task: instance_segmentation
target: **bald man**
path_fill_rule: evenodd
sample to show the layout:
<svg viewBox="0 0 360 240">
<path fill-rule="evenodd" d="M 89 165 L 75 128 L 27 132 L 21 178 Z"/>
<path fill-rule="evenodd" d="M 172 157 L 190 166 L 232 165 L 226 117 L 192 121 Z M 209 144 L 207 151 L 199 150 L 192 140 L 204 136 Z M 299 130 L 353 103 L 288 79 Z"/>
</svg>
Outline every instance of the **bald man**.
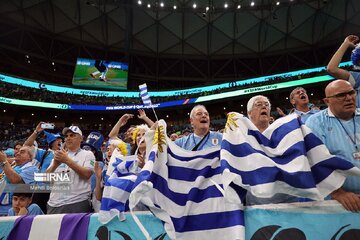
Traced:
<svg viewBox="0 0 360 240">
<path fill-rule="evenodd" d="M 348 81 L 342 80 L 336 80 L 326 85 L 324 102 L 327 104 L 328 108 L 321 111 L 315 114 L 308 119 L 305 124 L 320 138 L 327 147 L 331 154 L 335 155 L 349 161 L 356 166 L 360 168 L 360 111 L 356 110 L 356 92 L 353 87 Z M 346 180 L 342 187 L 331 194 L 332 198 L 338 201 L 348 210 L 355 212 L 360 211 L 360 179 L 354 176 L 346 177 Z"/>
</svg>

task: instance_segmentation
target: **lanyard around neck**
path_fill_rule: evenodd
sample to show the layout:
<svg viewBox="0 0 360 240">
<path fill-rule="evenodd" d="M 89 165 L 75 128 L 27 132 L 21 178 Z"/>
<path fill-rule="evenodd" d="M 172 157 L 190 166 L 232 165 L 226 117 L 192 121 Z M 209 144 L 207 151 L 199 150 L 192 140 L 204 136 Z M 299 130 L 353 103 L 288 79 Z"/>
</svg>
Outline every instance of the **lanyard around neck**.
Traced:
<svg viewBox="0 0 360 240">
<path fill-rule="evenodd" d="M 342 123 L 336 116 L 336 118 L 346 133 L 347 135 L 350 139 L 354 145 L 356 150 L 357 151 L 358 151 L 356 134 L 355 116 L 351 119 L 353 119 L 354 135 L 354 140 L 351 136 Z"/>
</svg>

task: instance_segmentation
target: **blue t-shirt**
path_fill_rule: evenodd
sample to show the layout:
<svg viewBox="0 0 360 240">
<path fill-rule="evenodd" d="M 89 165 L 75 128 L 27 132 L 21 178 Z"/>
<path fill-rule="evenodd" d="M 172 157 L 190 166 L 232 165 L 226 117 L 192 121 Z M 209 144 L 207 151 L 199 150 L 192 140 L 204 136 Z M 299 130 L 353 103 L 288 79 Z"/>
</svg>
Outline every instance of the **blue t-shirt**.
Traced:
<svg viewBox="0 0 360 240">
<path fill-rule="evenodd" d="M 38 172 L 38 168 L 35 166 L 33 166 L 31 162 L 28 162 L 24 164 L 23 165 L 14 167 L 14 171 L 18 173 L 21 177 L 23 182 L 26 184 L 34 183 L 34 175 L 35 171 L 36 173 Z M 7 183 L 10 183 L 7 177 L 5 175 L 5 179 Z"/>
<path fill-rule="evenodd" d="M 21 177 L 24 183 L 27 184 L 34 183 L 34 172 L 38 172 L 38 168 L 35 166 L 33 166 L 31 162 L 29 162 L 19 166 L 17 166 L 13 168 L 15 172 L 19 174 Z M 12 205 L 11 198 L 12 200 L 12 194 L 8 192 L 6 193 L 2 193 L 0 196 L 0 215 L 6 214 L 11 207 Z M 5 182 L 10 183 L 7 177 L 5 175 Z"/>
<path fill-rule="evenodd" d="M 33 203 L 34 204 L 29 205 L 27 209 L 28 211 L 27 215 L 42 215 L 44 214 L 41 209 L 37 204 Z M 8 216 L 16 216 L 15 212 L 13 208 L 10 208 L 8 212 Z"/>
<path fill-rule="evenodd" d="M 329 150 L 331 154 L 332 154 L 351 162 L 351 163 L 357 167 L 360 167 L 360 161 L 353 158 L 353 154 L 356 150 L 355 146 L 352 140 L 355 140 L 357 146 L 360 151 L 360 111 L 358 110 L 355 115 L 354 118 L 348 121 L 341 120 L 336 118 L 333 113 L 329 109 L 325 109 L 315 114 L 309 118 L 305 124 L 307 126 L 312 130 L 317 137 L 319 137 Z M 360 178 L 355 176 L 348 176 L 343 186 L 345 191 L 350 191 L 355 193 L 360 194 Z M 355 130 L 354 127 L 354 121 L 355 123 Z"/>
<path fill-rule="evenodd" d="M 180 138 L 175 141 L 175 144 L 182 148 L 186 150 L 191 150 L 201 141 L 202 137 L 197 136 L 193 133 L 192 133 L 187 136 Z M 201 143 L 197 149 L 198 150 L 200 150 L 208 148 L 215 146 L 220 145 L 222 140 L 222 134 L 218 132 L 216 132 L 210 131 L 210 132 Z"/>
<path fill-rule="evenodd" d="M 41 167 L 40 172 L 46 172 L 47 168 L 50 166 L 51 162 L 54 157 L 54 155 L 53 151 L 49 150 L 48 149 L 48 153 L 46 153 L 47 151 L 43 149 L 37 148 L 36 151 L 34 160 L 35 159 L 36 159 L 40 165 L 42 158 L 43 158 L 45 154 L 47 154 L 44 159 Z"/>
<path fill-rule="evenodd" d="M 305 123 L 309 117 L 316 113 L 320 111 L 321 110 L 316 109 L 312 109 L 309 111 L 305 113 L 296 109 L 295 108 L 294 113 L 295 113 L 300 116 L 301 119 L 303 123 Z"/>
<path fill-rule="evenodd" d="M 360 108 L 360 72 L 355 72 L 351 71 L 349 72 L 350 74 L 349 81 L 352 85 L 353 87 L 357 92 L 357 97 L 356 104 L 357 108 Z"/>
</svg>

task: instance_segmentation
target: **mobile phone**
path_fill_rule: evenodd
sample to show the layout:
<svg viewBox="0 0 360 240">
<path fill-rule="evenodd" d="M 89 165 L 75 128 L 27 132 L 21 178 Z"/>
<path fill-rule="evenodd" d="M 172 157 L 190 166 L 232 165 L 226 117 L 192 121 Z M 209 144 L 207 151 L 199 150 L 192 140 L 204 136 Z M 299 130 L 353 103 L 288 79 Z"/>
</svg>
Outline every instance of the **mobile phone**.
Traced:
<svg viewBox="0 0 360 240">
<path fill-rule="evenodd" d="M 41 126 L 42 129 L 54 129 L 55 125 L 56 124 L 50 123 L 42 123 Z"/>
</svg>

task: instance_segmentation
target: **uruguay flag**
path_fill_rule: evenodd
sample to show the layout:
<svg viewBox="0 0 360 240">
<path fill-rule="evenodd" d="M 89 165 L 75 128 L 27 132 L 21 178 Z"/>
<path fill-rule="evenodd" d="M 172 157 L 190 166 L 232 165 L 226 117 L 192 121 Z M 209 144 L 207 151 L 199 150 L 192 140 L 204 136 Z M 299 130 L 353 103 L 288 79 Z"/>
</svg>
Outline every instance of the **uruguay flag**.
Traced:
<svg viewBox="0 0 360 240">
<path fill-rule="evenodd" d="M 244 239 L 244 226 L 243 205 L 227 202 L 223 195 L 216 185 L 221 182 L 220 147 L 216 147 L 198 151 L 187 151 L 182 149 L 177 146 L 167 137 L 166 130 L 166 125 L 164 121 L 160 119 L 158 128 L 154 131 L 149 131 L 145 136 L 147 146 L 153 146 L 149 151 L 148 161 L 138 176 L 133 190 L 130 195 L 129 205 L 132 210 L 139 202 L 148 207 L 153 214 L 164 222 L 164 228 L 171 239 L 194 239 L 199 240 L 206 239 Z"/>
<path fill-rule="evenodd" d="M 123 157 L 118 149 L 115 149 L 110 160 L 109 166 L 112 166 L 108 170 L 112 171 L 109 176 L 105 183 L 99 214 L 99 221 L 104 224 L 110 221 L 113 217 L 117 216 L 121 221 L 125 220 L 124 212 L 129 211 L 128 202 L 129 197 L 131 191 L 133 187 L 138 173 L 142 170 L 138 167 L 137 160 L 137 156 L 135 155 Z"/>
<path fill-rule="evenodd" d="M 249 119 L 238 113 L 233 112 L 229 113 L 221 146 L 221 165 L 223 169 L 223 185 L 225 192 L 230 184 L 233 183 L 250 191 L 254 196 L 266 198 L 272 197 L 275 193 L 281 193 L 318 200 L 322 200 L 332 192 L 342 186 L 347 175 L 356 175 L 360 176 L 360 170 L 347 161 L 330 154 L 325 145 L 312 133 L 310 129 L 303 124 L 296 114 L 289 115 L 276 121 L 267 129 L 261 134 Z M 238 201 L 237 197 L 227 194 L 228 198 Z"/>
<path fill-rule="evenodd" d="M 147 84 L 145 83 L 146 84 L 139 85 L 140 95 L 144 105 L 146 106 L 150 106 L 152 105 L 150 97 L 147 90 Z"/>
</svg>

